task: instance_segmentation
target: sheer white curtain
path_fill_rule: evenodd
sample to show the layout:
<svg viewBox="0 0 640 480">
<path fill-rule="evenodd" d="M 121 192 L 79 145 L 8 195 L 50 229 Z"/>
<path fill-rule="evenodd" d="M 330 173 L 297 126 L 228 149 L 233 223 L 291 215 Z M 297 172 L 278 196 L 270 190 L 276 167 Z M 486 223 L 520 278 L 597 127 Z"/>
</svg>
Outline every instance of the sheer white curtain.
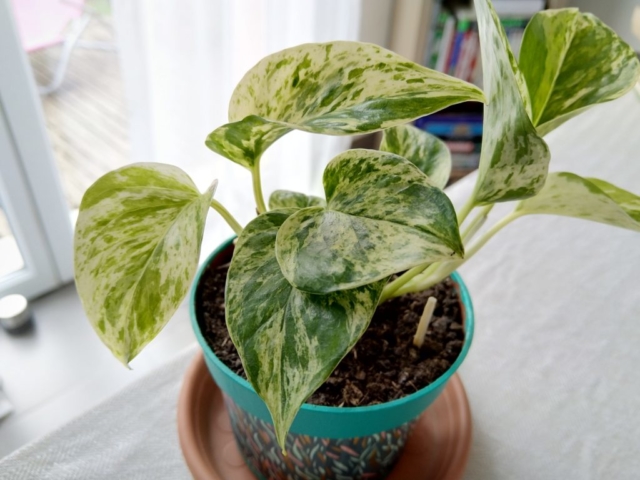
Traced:
<svg viewBox="0 0 640 480">
<path fill-rule="evenodd" d="M 217 196 L 243 224 L 255 214 L 250 175 L 245 169 L 213 153 L 203 145 L 208 132 L 227 121 L 227 105 L 234 87 L 246 71 L 265 55 L 301 43 L 342 39 L 354 40 L 358 38 L 361 4 L 360 0 L 114 0 L 114 15 L 130 117 L 133 161 L 154 161 L 175 164 L 187 171 L 203 190 L 214 177 L 220 180 Z M 266 198 L 276 188 L 321 193 L 320 176 L 325 164 L 336 154 L 349 147 L 349 139 L 292 132 L 275 144 L 264 156 L 262 173 Z M 219 233 L 222 221 L 216 221 L 216 229 Z"/>
</svg>

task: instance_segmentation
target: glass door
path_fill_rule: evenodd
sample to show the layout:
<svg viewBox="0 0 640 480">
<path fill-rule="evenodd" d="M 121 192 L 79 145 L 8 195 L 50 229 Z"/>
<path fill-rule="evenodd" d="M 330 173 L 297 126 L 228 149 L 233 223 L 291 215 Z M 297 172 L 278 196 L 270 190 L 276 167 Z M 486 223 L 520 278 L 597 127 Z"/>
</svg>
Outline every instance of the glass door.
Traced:
<svg viewBox="0 0 640 480">
<path fill-rule="evenodd" d="M 64 203 L 49 143 L 43 127 L 44 123 L 37 92 L 24 51 L 21 46 L 8 0 L 0 0 L 0 63 L 2 70 L 0 77 L 0 296 L 9 293 L 20 293 L 28 297 L 35 297 L 73 279 L 72 258 L 72 231 L 68 211 Z"/>
<path fill-rule="evenodd" d="M 53 288 L 62 282 L 54 262 L 44 233 L 34 208 L 33 200 L 30 196 L 28 186 L 21 170 L 13 138 L 10 133 L 4 113 L 0 118 L 0 296 L 9 293 L 20 293 L 28 297 L 34 297 Z"/>
</svg>

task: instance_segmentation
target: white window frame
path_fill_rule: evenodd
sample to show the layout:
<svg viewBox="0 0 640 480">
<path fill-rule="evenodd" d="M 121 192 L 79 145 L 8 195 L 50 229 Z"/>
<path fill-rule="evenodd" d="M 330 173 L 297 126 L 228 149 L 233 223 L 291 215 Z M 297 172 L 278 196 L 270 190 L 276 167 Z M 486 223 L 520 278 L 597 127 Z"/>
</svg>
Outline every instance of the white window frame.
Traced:
<svg viewBox="0 0 640 480">
<path fill-rule="evenodd" d="M 64 200 L 56 166 L 45 128 L 44 119 L 36 86 L 27 57 L 21 46 L 11 7 L 8 0 L 0 0 L 0 194 L 12 230 L 19 246 L 25 265 L 23 269 L 0 278 L 0 296 L 7 293 L 20 293 L 31 298 L 47 292 L 73 279 L 72 229 L 68 208 Z"/>
</svg>

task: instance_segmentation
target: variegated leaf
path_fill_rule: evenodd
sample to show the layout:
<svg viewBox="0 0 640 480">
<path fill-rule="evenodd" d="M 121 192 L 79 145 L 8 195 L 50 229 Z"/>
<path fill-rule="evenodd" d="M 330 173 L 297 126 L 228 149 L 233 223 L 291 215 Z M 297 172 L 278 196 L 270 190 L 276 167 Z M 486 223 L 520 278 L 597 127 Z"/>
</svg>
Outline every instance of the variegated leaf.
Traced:
<svg viewBox="0 0 640 480">
<path fill-rule="evenodd" d="M 74 242 L 75 256 L 74 261 L 76 286 L 87 316 L 99 336 L 117 358 L 126 365 L 154 338 L 169 320 L 187 293 L 197 267 L 206 216 L 216 184 L 201 195 L 188 175 L 175 166 L 150 163 L 140 163 L 127 166 L 104 175 L 87 190 L 83 197 L 76 226 Z"/>
<path fill-rule="evenodd" d="M 433 183 L 440 188 L 444 188 L 448 182 L 451 171 L 451 154 L 445 143 L 433 135 L 411 125 L 402 125 L 385 130 L 379 150 L 390 152 L 401 156 L 409 160 L 428 176 Z"/>
<path fill-rule="evenodd" d="M 325 206 L 326 204 L 325 200 L 319 197 L 286 190 L 276 190 L 271 195 L 269 199 L 269 210 L 288 208 L 297 208 L 297 209 L 314 206 Z"/>
<path fill-rule="evenodd" d="M 474 193 L 475 204 L 483 204 L 520 199 L 535 195 L 542 187 L 547 174 L 550 155 L 547 145 L 538 135 L 530 120 L 525 103 L 527 97 L 525 92 L 521 75 L 516 64 L 503 28 L 493 8 L 488 0 L 475 0 L 478 21 L 481 47 L 484 86 L 488 101 L 484 111 L 484 128 L 478 178 Z"/>
<path fill-rule="evenodd" d="M 384 282 L 377 282 L 360 288 L 323 295 L 314 295 L 302 292 L 292 287 L 282 274 L 275 256 L 276 235 L 281 225 L 295 209 L 268 212 L 258 217 L 248 224 L 240 235 L 229 270 L 226 291 L 226 316 L 228 329 L 241 358 L 248 378 L 255 390 L 265 402 L 271 414 L 279 444 L 284 449 L 286 435 L 301 405 L 328 377 L 340 361 L 365 331 L 376 308 Z"/>
<path fill-rule="evenodd" d="M 539 12 L 532 18 L 525 31 L 520 56 L 520 67 L 526 79 L 533 106 L 533 122 L 540 134 L 544 135 L 588 107 L 617 98 L 631 89 L 640 75 L 640 63 L 634 51 L 612 30 L 593 15 L 571 8 Z"/>
<path fill-rule="evenodd" d="M 315 293 L 326 293 L 365 285 L 419 264 L 463 255 L 463 250 L 454 209 L 447 196 L 437 187 L 414 165 L 404 158 L 390 153 L 368 150 L 349 150 L 333 159 L 325 169 L 323 180 L 327 201 L 327 207 L 312 207 L 299 210 L 286 220 L 277 236 L 276 255 L 284 276 L 299 289 Z"/>
<path fill-rule="evenodd" d="M 229 108 L 229 123 L 211 133 L 205 142 L 209 148 L 250 169 L 254 168 L 262 153 L 278 138 L 293 129 L 332 135 L 348 135 L 375 131 L 404 123 L 460 102 L 485 100 L 482 91 L 473 85 L 416 64 L 392 52 L 372 44 L 344 41 L 305 44 L 278 52 L 263 59 L 246 74 L 234 91 Z"/>
<path fill-rule="evenodd" d="M 640 231 L 640 197 L 602 180 L 581 177 L 572 173 L 559 172 L 550 174 L 544 187 L 539 194 L 532 198 L 520 202 L 516 210 L 517 214 L 552 214 L 580 218 L 638 231 Z"/>
</svg>

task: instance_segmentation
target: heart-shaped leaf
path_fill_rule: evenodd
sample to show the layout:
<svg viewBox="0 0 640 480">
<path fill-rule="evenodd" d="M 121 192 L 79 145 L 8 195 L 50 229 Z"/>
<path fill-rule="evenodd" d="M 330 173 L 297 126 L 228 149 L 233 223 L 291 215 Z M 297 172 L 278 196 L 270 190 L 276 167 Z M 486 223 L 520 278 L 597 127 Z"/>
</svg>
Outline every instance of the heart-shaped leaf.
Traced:
<svg viewBox="0 0 640 480">
<path fill-rule="evenodd" d="M 525 31 L 520 56 L 520 68 L 526 80 L 532 103 L 532 119 L 540 134 L 544 135 L 577 114 L 596 104 L 616 99 L 631 89 L 640 75 L 640 62 L 632 48 L 628 45 L 612 30 L 593 15 L 571 8 L 539 12 L 532 18 Z"/>
<path fill-rule="evenodd" d="M 111 172 L 98 179 L 86 192 L 81 203 L 75 231 L 75 277 L 77 289 L 87 315 L 95 330 L 114 355 L 126 365 L 154 338 L 169 320 L 187 293 L 197 267 L 206 216 L 216 184 L 201 195 L 188 175 L 175 166 L 140 162 Z"/>
<path fill-rule="evenodd" d="M 602 180 L 590 178 L 583 178 L 572 173 L 562 172 L 549 174 L 545 185 L 539 194 L 532 198 L 520 202 L 516 210 L 516 214 L 550 214 L 581 218 L 633 230 L 640 231 L 640 197 Z"/>
<path fill-rule="evenodd" d="M 284 449 L 286 435 L 301 405 L 326 379 L 365 331 L 376 308 L 385 281 L 358 288 L 325 295 L 314 295 L 302 292 L 292 287 L 282 274 L 275 256 L 276 235 L 281 225 L 295 209 L 268 212 L 258 217 L 248 224 L 240 235 L 229 270 L 226 291 L 226 316 L 228 329 L 241 358 L 249 381 L 266 404 L 271 414 L 279 444 Z"/>
<path fill-rule="evenodd" d="M 276 190 L 271 195 L 269 199 L 269 210 L 288 208 L 302 208 L 314 206 L 322 206 L 326 205 L 325 200 L 319 197 L 286 190 Z"/>
<path fill-rule="evenodd" d="M 409 160 L 428 176 L 433 183 L 440 188 L 445 188 L 451 172 L 451 154 L 445 143 L 433 135 L 411 125 L 404 125 L 386 129 L 379 149 L 385 151 L 399 155 Z"/>
<path fill-rule="evenodd" d="M 287 49 L 265 57 L 245 75 L 234 91 L 229 108 L 229 123 L 212 132 L 206 140 L 207 146 L 218 153 L 250 169 L 254 168 L 263 152 L 278 138 L 293 129 L 332 135 L 351 135 L 379 130 L 404 123 L 460 102 L 485 100 L 482 91 L 473 85 L 414 63 L 392 52 L 372 44 L 344 41 L 326 43 L 310 43 Z"/>
<path fill-rule="evenodd" d="M 488 0 L 475 0 L 478 21 L 482 59 L 484 87 L 488 102 L 484 109 L 484 127 L 478 177 L 474 193 L 475 204 L 485 204 L 526 198 L 536 194 L 543 186 L 547 174 L 550 155 L 547 145 L 538 135 L 530 120 L 526 105 L 528 97 L 524 80 L 518 68 L 499 19 Z"/>
<path fill-rule="evenodd" d="M 301 209 L 289 217 L 279 230 L 276 246 L 276 255 L 284 276 L 299 289 L 315 293 L 326 293 L 365 285 L 420 264 L 462 255 L 463 251 L 454 208 L 445 193 L 432 183 L 426 175 L 405 158 L 390 153 L 368 150 L 350 150 L 335 157 L 326 168 L 322 177 L 328 206 Z"/>
</svg>

